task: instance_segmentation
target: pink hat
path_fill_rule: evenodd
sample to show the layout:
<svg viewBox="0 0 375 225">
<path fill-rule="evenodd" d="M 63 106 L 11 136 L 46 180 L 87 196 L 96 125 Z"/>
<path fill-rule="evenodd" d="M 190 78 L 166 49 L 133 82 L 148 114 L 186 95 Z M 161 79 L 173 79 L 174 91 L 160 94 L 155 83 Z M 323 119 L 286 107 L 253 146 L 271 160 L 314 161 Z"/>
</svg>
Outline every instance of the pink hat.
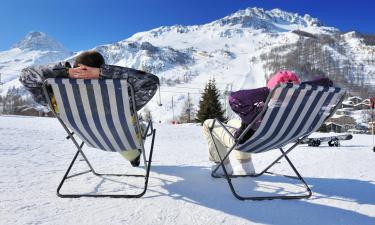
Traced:
<svg viewBox="0 0 375 225">
<path fill-rule="evenodd" d="M 290 83 L 299 84 L 300 82 L 298 75 L 290 71 L 284 70 L 285 71 L 280 71 L 275 74 L 267 83 L 267 87 L 270 89 L 274 88 L 276 86 L 281 83 L 285 83 L 290 82 Z"/>
</svg>

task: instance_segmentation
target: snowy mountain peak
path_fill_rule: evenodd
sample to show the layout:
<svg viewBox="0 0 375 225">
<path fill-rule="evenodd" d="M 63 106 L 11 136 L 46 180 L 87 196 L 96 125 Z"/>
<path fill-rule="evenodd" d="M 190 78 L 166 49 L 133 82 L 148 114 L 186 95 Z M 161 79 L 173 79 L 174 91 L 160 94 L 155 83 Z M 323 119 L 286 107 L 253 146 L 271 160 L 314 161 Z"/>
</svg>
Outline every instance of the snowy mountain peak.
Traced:
<svg viewBox="0 0 375 225">
<path fill-rule="evenodd" d="M 51 37 L 42 32 L 29 32 L 24 38 L 14 45 L 8 50 L 0 52 L 0 74 L 2 74 L 2 81 L 6 83 L 3 90 L 1 94 L 7 91 L 9 87 L 15 86 L 19 86 L 18 77 L 22 69 L 29 66 L 50 63 L 59 61 L 63 60 L 72 55 L 72 53 L 64 48 L 60 43 L 56 41 Z"/>
<path fill-rule="evenodd" d="M 63 45 L 52 38 L 52 37 L 42 32 L 34 31 L 32 31 L 27 34 L 24 38 L 17 43 L 12 46 L 12 48 L 18 48 L 22 50 L 32 50 L 51 51 L 61 51 L 65 52 L 67 50 L 62 46 Z"/>
<path fill-rule="evenodd" d="M 262 28 L 269 29 L 274 28 L 274 24 L 283 25 L 297 25 L 305 27 L 312 26 L 321 26 L 321 22 L 317 19 L 313 18 L 309 15 L 304 15 L 303 17 L 296 13 L 292 13 L 284 11 L 280 9 L 273 9 L 268 11 L 261 8 L 254 7 L 256 8 L 247 8 L 243 10 L 240 10 L 232 14 L 217 21 L 219 23 L 222 25 L 240 25 L 243 27 L 252 27 L 257 29 Z"/>
<path fill-rule="evenodd" d="M 351 32 L 347 32 L 342 35 L 346 38 L 361 38 L 361 34 L 359 32 L 355 31 L 349 31 Z"/>
</svg>

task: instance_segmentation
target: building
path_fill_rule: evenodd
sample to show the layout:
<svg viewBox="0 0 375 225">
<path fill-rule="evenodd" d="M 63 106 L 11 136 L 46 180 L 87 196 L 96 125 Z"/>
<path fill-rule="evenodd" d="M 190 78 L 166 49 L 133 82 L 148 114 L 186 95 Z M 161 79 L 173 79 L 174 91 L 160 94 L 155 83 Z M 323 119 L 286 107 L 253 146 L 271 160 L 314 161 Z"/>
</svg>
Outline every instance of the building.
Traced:
<svg viewBox="0 0 375 225">
<path fill-rule="evenodd" d="M 348 130 L 353 129 L 355 129 L 356 125 L 356 122 L 354 118 L 348 115 L 342 115 L 336 114 L 330 118 L 326 123 L 326 127 L 324 129 L 328 132 L 334 132 L 338 133 L 345 132 Z M 346 110 L 342 110 L 339 112 L 346 112 Z"/>
<path fill-rule="evenodd" d="M 362 98 L 357 96 L 353 96 L 348 98 L 342 102 L 341 108 L 337 110 L 335 114 L 329 119 L 325 125 L 320 128 L 320 131 L 325 132 L 342 132 L 363 133 L 367 133 L 371 132 L 371 125 L 367 125 L 367 117 L 370 109 L 370 99 L 363 100 Z"/>
<path fill-rule="evenodd" d="M 350 97 L 349 96 L 348 101 L 350 101 L 354 104 L 357 104 L 362 102 L 363 100 L 363 99 L 357 96 L 352 96 L 354 97 Z"/>
<path fill-rule="evenodd" d="M 354 103 L 350 101 L 343 101 L 341 105 L 341 108 L 346 109 L 350 109 L 354 108 Z"/>
<path fill-rule="evenodd" d="M 354 110 L 353 108 L 342 108 L 340 109 L 339 109 L 336 111 L 336 115 L 345 115 L 350 116 Z"/>
<path fill-rule="evenodd" d="M 355 119 L 353 117 L 346 115 L 335 115 L 331 117 L 327 122 L 330 122 L 341 125 L 341 126 L 345 126 L 346 125 L 355 127 L 356 123 Z"/>
<path fill-rule="evenodd" d="M 368 105 L 372 104 L 371 103 L 370 99 L 366 99 L 361 102 Z"/>
<path fill-rule="evenodd" d="M 331 132 L 340 133 L 346 132 L 346 129 L 342 126 L 338 124 L 331 122 L 329 122 L 325 124 L 325 129 L 326 127 L 327 132 Z"/>
<path fill-rule="evenodd" d="M 354 129 L 350 129 L 346 131 L 352 134 L 362 134 L 366 133 L 366 131 Z"/>
<path fill-rule="evenodd" d="M 355 104 L 353 108 L 355 110 L 365 110 L 370 109 L 370 105 L 363 102 L 357 104 Z"/>
<path fill-rule="evenodd" d="M 359 130 L 361 134 L 362 133 L 368 133 L 369 128 L 369 124 L 365 123 L 360 123 L 356 124 L 355 130 Z"/>
</svg>

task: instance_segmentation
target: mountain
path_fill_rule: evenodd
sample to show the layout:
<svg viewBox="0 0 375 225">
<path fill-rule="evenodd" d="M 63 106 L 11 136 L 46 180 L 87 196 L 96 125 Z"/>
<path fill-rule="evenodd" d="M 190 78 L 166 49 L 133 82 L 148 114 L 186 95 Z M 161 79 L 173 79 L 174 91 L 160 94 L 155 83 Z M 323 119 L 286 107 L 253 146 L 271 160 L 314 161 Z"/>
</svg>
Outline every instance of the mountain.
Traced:
<svg viewBox="0 0 375 225">
<path fill-rule="evenodd" d="M 158 75 L 161 81 L 161 93 L 154 98 L 147 107 L 152 113 L 156 120 L 167 121 L 180 115 L 185 101 L 190 97 L 196 110 L 201 93 L 208 80 L 214 78 L 219 89 L 225 92 L 265 86 L 267 79 L 278 70 L 283 69 L 293 70 L 299 74 L 303 80 L 311 79 L 318 75 L 323 75 L 332 78 L 337 85 L 345 87 L 353 94 L 358 94 L 364 97 L 374 90 L 375 84 L 375 38 L 371 35 L 364 35 L 357 32 L 344 33 L 333 27 L 325 26 L 321 21 L 308 15 L 303 16 L 278 9 L 266 10 L 259 8 L 247 8 L 210 23 L 201 25 L 185 26 L 180 25 L 160 27 L 152 30 L 138 33 L 127 39 L 115 43 L 98 46 L 94 48 L 104 55 L 108 64 L 112 64 L 145 70 Z M 222 101 L 227 108 L 226 101 Z M 74 55 L 67 59 L 72 60 Z"/>
<path fill-rule="evenodd" d="M 132 67 L 149 71 L 159 76 L 162 82 L 161 95 L 163 106 L 159 107 L 161 101 L 155 97 L 150 105 L 151 111 L 163 121 L 172 118 L 172 95 L 174 100 L 173 104 L 175 115 L 180 114 L 189 92 L 195 107 L 199 101 L 200 93 L 208 79 L 215 78 L 222 92 L 264 86 L 268 78 L 277 71 L 281 69 L 295 70 L 303 80 L 313 79 L 318 75 L 324 75 L 330 77 L 340 86 L 347 87 L 352 94 L 366 95 L 375 86 L 375 48 L 372 43 L 367 43 L 365 36 L 355 32 L 343 33 L 333 27 L 324 26 L 322 22 L 308 15 L 302 16 L 277 9 L 268 11 L 258 8 L 247 8 L 220 19 L 204 25 L 186 26 L 177 25 L 166 27 L 161 27 L 145 32 L 138 33 L 127 39 L 116 43 L 95 47 L 104 54 L 110 63 L 118 65 Z"/>
<path fill-rule="evenodd" d="M 50 63 L 63 60 L 72 55 L 72 53 L 64 48 L 61 44 L 48 35 L 44 33 L 40 32 L 29 32 L 24 38 L 15 44 L 8 50 L 0 52 L 0 72 L 2 80 L 1 81 L 5 83 L 3 94 L 10 86 L 19 86 L 18 78 L 20 71 L 24 68 L 28 66 L 41 64 Z"/>
<path fill-rule="evenodd" d="M 63 52 L 67 50 L 62 46 L 62 44 L 56 41 L 51 37 L 44 33 L 40 32 L 29 32 L 24 38 L 17 43 L 12 46 L 12 48 L 18 48 L 22 50 L 26 50 L 53 51 L 59 51 Z"/>
</svg>

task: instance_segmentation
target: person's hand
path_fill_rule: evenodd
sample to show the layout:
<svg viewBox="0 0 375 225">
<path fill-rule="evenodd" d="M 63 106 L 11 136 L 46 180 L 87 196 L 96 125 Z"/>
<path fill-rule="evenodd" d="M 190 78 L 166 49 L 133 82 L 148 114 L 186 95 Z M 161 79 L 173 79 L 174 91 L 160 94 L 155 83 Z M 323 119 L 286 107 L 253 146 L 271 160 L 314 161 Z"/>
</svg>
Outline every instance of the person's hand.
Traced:
<svg viewBox="0 0 375 225">
<path fill-rule="evenodd" d="M 69 68 L 68 70 L 69 76 L 70 78 L 81 79 L 98 79 L 100 74 L 100 68 L 90 67 L 82 64 L 78 64 L 79 67 L 73 68 Z"/>
</svg>

